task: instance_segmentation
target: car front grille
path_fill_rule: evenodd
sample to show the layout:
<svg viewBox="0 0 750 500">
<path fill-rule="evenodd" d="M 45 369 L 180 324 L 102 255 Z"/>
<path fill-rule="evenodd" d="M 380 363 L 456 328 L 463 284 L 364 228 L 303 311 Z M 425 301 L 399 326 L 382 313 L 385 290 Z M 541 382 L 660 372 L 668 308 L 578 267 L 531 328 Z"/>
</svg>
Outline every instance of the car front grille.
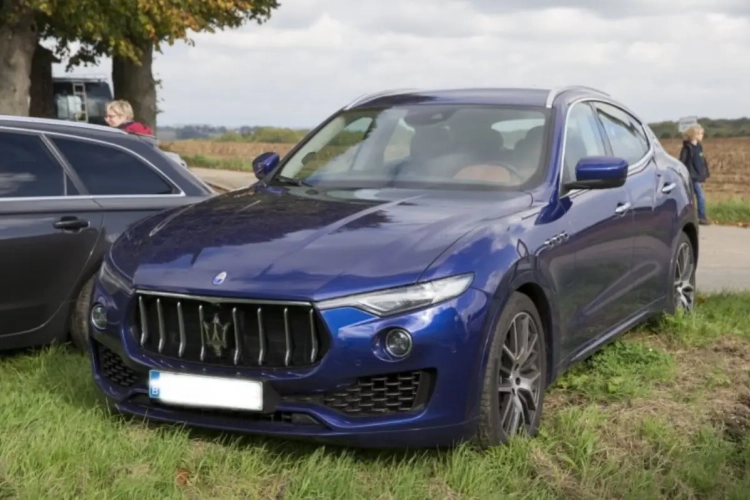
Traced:
<svg viewBox="0 0 750 500">
<path fill-rule="evenodd" d="M 133 330 L 141 346 L 147 351 L 167 357 L 219 365 L 254 367 L 302 367 L 316 365 L 328 350 L 329 338 L 324 325 L 312 305 L 301 303 L 280 303 L 208 297 L 198 297 L 164 294 L 138 293 Z"/>
<path fill-rule="evenodd" d="M 365 416 L 378 416 L 411 412 L 419 409 L 427 403 L 434 380 L 434 372 L 430 370 L 423 370 L 365 377 L 360 378 L 352 385 L 345 389 L 326 393 L 323 399 L 324 404 L 333 409 L 350 415 Z"/>
</svg>

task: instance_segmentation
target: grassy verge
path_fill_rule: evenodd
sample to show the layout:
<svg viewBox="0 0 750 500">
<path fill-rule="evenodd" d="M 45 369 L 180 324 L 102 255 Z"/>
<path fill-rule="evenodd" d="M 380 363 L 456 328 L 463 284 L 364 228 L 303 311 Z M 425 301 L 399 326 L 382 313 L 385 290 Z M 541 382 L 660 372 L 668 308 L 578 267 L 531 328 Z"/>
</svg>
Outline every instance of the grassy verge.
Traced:
<svg viewBox="0 0 750 500">
<path fill-rule="evenodd" d="M 750 226 L 750 199 L 739 199 L 739 198 L 717 201 L 711 200 L 709 196 L 707 200 L 707 216 L 715 223 L 725 225 L 733 225 L 745 227 Z"/>
<path fill-rule="evenodd" d="M 628 335 L 564 375 L 549 392 L 540 436 L 535 439 L 518 439 L 510 445 L 482 454 L 466 446 L 451 451 L 369 452 L 258 438 L 213 435 L 166 425 L 148 427 L 140 421 L 109 415 L 97 402 L 86 359 L 61 347 L 0 359 L 0 498 L 136 498 L 143 499 L 194 498 L 358 499 L 561 498 L 747 498 L 750 485 L 750 327 L 745 319 L 750 311 L 750 294 L 703 297 L 695 315 L 666 319 Z"/>
<path fill-rule="evenodd" d="M 187 163 L 189 167 L 210 168 L 216 169 L 240 171 L 252 171 L 252 166 L 251 162 L 237 159 L 221 159 L 213 158 L 201 155 L 196 155 L 194 156 L 182 156 L 183 160 Z"/>
</svg>

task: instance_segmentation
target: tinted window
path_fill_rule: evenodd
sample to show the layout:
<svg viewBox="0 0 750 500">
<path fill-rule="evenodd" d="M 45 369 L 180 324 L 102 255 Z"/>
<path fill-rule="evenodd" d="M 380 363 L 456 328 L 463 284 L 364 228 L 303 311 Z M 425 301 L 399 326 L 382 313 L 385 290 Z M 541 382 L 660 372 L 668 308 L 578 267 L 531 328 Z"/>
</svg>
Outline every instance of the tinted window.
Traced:
<svg viewBox="0 0 750 500">
<path fill-rule="evenodd" d="M 596 103 L 598 114 L 601 119 L 613 151 L 614 156 L 627 160 L 630 165 L 636 163 L 643 158 L 648 150 L 648 141 L 642 128 L 638 122 L 629 114 L 611 105 L 600 103 Z"/>
<path fill-rule="evenodd" d="M 63 169 L 39 137 L 26 134 L 0 132 L 0 197 L 40 197 L 61 196 L 65 195 L 65 185 L 66 177 Z"/>
<path fill-rule="evenodd" d="M 52 138 L 53 142 L 76 172 L 91 195 L 150 195 L 169 194 L 173 192 L 172 187 L 165 181 L 150 167 L 145 164 L 133 155 L 114 147 L 71 139 Z"/>
<path fill-rule="evenodd" d="M 582 158 L 590 156 L 603 156 L 607 154 L 602 137 L 598 128 L 596 116 L 592 108 L 586 103 L 578 103 L 571 109 L 566 126 L 565 151 L 563 170 L 563 183 L 575 181 L 575 169 L 578 163 Z"/>
</svg>

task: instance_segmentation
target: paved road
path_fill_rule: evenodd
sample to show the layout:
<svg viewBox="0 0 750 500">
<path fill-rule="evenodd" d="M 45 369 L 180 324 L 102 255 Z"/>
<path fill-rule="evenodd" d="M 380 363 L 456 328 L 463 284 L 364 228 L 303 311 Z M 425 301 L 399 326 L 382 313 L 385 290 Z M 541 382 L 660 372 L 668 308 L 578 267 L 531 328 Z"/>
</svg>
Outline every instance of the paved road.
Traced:
<svg viewBox="0 0 750 500">
<path fill-rule="evenodd" d="M 722 226 L 701 226 L 700 231 L 700 250 L 699 267 L 697 273 L 697 285 L 700 292 L 716 292 L 724 289 L 733 291 L 742 290 L 750 291 L 750 251 L 750 229 Z M 207 182 L 223 190 L 230 190 L 243 188 L 257 181 L 252 173 L 228 171 L 213 169 L 192 168 L 192 170 Z"/>
<path fill-rule="evenodd" d="M 723 289 L 735 291 L 740 290 L 750 290 L 750 229 L 724 226 L 712 225 L 714 226 L 700 226 L 700 247 L 699 264 L 696 277 L 698 290 L 705 292 L 715 292 Z"/>
<path fill-rule="evenodd" d="M 192 171 L 207 183 L 222 190 L 227 191 L 244 188 L 251 184 L 255 183 L 257 180 L 253 174 L 249 172 L 243 172 L 204 168 L 191 168 Z"/>
</svg>

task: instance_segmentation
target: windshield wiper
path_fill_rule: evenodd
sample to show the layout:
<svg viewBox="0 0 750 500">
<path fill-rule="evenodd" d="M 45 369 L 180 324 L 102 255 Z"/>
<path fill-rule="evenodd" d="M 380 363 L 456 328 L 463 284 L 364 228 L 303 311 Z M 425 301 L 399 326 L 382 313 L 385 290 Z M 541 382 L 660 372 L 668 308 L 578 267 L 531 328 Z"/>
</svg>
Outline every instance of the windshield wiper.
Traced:
<svg viewBox="0 0 750 500">
<path fill-rule="evenodd" d="M 284 185 L 303 186 L 311 186 L 300 179 L 291 178 L 284 176 L 278 175 L 273 179 Z"/>
</svg>

